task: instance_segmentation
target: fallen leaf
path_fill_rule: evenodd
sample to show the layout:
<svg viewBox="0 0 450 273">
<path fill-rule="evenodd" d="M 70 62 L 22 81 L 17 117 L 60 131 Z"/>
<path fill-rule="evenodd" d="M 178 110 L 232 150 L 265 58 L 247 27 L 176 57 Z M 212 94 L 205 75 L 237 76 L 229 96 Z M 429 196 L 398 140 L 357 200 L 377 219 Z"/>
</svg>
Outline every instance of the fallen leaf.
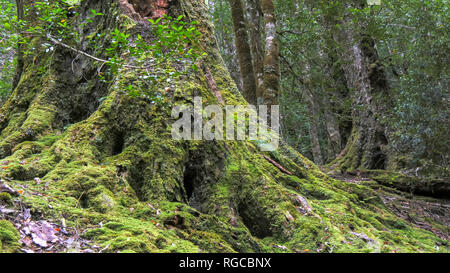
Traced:
<svg viewBox="0 0 450 273">
<path fill-rule="evenodd" d="M 33 242 L 37 245 L 42 247 L 46 247 L 48 246 L 47 241 L 41 238 L 36 234 L 32 234 Z"/>
<path fill-rule="evenodd" d="M 41 182 L 40 178 L 36 177 L 35 179 L 34 177 L 34 181 L 37 182 L 35 183 L 39 185 L 42 181 Z"/>
</svg>

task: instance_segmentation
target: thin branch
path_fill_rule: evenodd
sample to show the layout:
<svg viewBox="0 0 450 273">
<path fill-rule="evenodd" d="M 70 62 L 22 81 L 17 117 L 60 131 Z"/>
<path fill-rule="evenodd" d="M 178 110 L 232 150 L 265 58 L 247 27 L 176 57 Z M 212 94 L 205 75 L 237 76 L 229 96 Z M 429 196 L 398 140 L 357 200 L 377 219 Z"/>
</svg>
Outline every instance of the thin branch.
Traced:
<svg viewBox="0 0 450 273">
<path fill-rule="evenodd" d="M 106 63 L 113 63 L 113 62 L 96 57 L 85 52 L 77 49 L 66 44 L 54 38 L 49 34 L 46 35 L 46 36 L 48 40 L 55 44 L 60 45 L 77 53 L 85 56 L 92 59 L 103 63 L 102 66 Z M 135 69 L 146 69 L 151 66 L 141 66 L 143 67 L 138 66 L 128 65 L 123 65 L 123 67 Z"/>
<path fill-rule="evenodd" d="M 276 167 L 281 171 L 289 175 L 292 175 L 292 173 L 287 170 L 282 166 L 267 156 L 266 155 L 262 155 L 264 159 L 265 159 L 270 163 L 274 165 Z"/>
<path fill-rule="evenodd" d="M 59 41 L 51 36 L 52 35 L 48 34 L 46 35 L 47 39 L 48 39 L 55 44 L 60 45 L 73 51 L 90 58 L 100 62 L 106 63 L 110 63 L 112 62 L 102 59 L 98 58 L 87 53 L 77 49 Z"/>
</svg>

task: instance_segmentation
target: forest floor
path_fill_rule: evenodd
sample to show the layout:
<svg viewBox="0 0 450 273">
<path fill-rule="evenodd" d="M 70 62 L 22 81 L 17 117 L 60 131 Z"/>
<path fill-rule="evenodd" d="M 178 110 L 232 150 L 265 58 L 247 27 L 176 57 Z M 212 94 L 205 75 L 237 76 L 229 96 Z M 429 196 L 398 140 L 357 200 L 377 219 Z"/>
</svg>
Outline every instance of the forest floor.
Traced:
<svg viewBox="0 0 450 273">
<path fill-rule="evenodd" d="M 83 238 L 82 234 L 86 231 L 81 228 L 73 227 L 67 227 L 62 221 L 62 225 L 59 220 L 41 219 L 43 217 L 37 217 L 30 212 L 31 207 L 27 207 L 26 203 L 21 202 L 21 198 L 16 198 L 14 209 L 8 208 L 4 206 L 0 206 L 0 220 L 9 220 L 14 226 L 19 233 L 19 242 L 21 251 L 27 253 L 49 253 L 70 252 L 93 253 L 108 252 L 108 246 L 101 247 Z M 351 183 L 369 186 L 377 191 L 384 203 L 386 207 L 399 217 L 419 228 L 430 231 L 440 238 L 448 242 L 450 238 L 450 200 L 426 197 L 403 192 L 381 185 L 370 179 L 361 175 L 343 174 L 332 174 L 333 178 L 347 183 Z M 11 188 L 6 181 L 0 181 L 0 192 L 6 192 L 13 196 L 20 196 L 20 190 Z M 46 194 L 42 192 L 32 192 L 36 195 Z"/>
<path fill-rule="evenodd" d="M 101 252 L 104 250 L 79 236 L 85 231 L 80 229 L 72 227 L 67 227 L 64 222 L 58 224 L 55 220 L 45 219 L 36 216 L 32 211 L 33 208 L 29 207 L 21 198 L 15 198 L 13 209 L 0 205 L 0 220 L 9 220 L 18 232 L 19 238 L 18 243 L 21 244 L 20 250 L 25 253 L 58 253 L 71 251 L 72 252 L 90 253 Z M 22 190 L 16 190 L 11 187 L 4 181 L 0 180 L 0 193 L 7 193 L 13 196 L 20 196 Z M 33 192 L 34 195 L 44 195 L 44 193 L 37 192 Z M 22 188 L 26 188 L 26 185 L 22 185 Z M 50 209 L 52 205 L 48 205 Z"/>
<path fill-rule="evenodd" d="M 444 199 L 438 199 L 404 192 L 378 184 L 375 181 L 360 174 L 335 174 L 330 176 L 338 180 L 344 181 L 348 183 L 361 184 L 367 185 L 373 188 L 377 191 L 383 202 L 394 214 L 419 228 L 433 232 L 438 237 L 447 241 L 450 239 L 450 200 Z"/>
</svg>

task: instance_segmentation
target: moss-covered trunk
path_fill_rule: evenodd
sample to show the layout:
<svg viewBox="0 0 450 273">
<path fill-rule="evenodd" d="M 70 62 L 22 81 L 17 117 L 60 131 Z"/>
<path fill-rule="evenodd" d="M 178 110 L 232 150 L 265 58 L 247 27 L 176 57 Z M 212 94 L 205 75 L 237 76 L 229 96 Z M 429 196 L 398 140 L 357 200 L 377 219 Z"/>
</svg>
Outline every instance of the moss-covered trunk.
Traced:
<svg viewBox="0 0 450 273">
<path fill-rule="evenodd" d="M 335 162 L 338 167 L 343 170 L 366 169 L 385 169 L 389 163 L 390 148 L 389 143 L 389 127 L 382 122 L 383 115 L 386 115 L 386 110 L 389 106 L 389 93 L 390 89 L 384 68 L 380 63 L 375 43 L 371 37 L 364 34 L 365 26 L 357 25 L 351 21 L 350 10 L 353 7 L 363 8 L 367 3 L 361 2 L 342 1 L 341 5 L 333 8 L 342 9 L 341 13 L 329 14 L 325 22 L 336 44 L 340 45 L 339 54 L 342 61 L 342 68 L 350 93 L 352 104 L 352 131 L 344 150 L 337 158 Z"/>
<path fill-rule="evenodd" d="M 244 10 L 242 0 L 230 0 L 231 11 L 235 35 L 235 40 L 236 48 L 238 56 L 239 63 L 241 76 L 243 80 L 243 92 L 244 96 L 249 103 L 256 106 L 256 92 L 257 88 L 254 71 L 251 51 L 249 43 L 248 33 L 247 28 L 246 19 L 244 15 Z"/>
<path fill-rule="evenodd" d="M 32 209 L 32 217 L 51 219 L 82 229 L 84 237 L 94 241 L 107 251 L 166 252 L 296 252 L 311 251 L 324 252 L 361 251 L 435 251 L 436 244 L 442 241 L 429 232 L 408 225 L 388 211 L 374 190 L 367 187 L 336 181 L 326 176 L 312 163 L 283 143 L 276 152 L 264 153 L 259 150 L 258 143 L 243 141 L 178 141 L 172 139 L 170 126 L 174 121 L 170 116 L 170 111 L 140 97 L 134 98 L 122 91 L 130 85 L 139 88 L 144 81 L 134 69 L 122 69 L 111 83 L 103 83 L 97 75 L 99 66 L 89 58 L 55 44 L 55 52 L 46 52 L 41 46 L 43 38 L 33 38 L 36 50 L 24 59 L 24 68 L 17 87 L 0 112 L 0 178 L 21 192 L 21 201 Z M 199 21 L 198 29 L 204 34 L 200 42 L 209 55 L 203 61 L 203 69 L 188 76 L 183 76 L 168 87 L 172 104 L 192 103 L 194 96 L 202 96 L 204 104 L 219 104 L 220 96 L 227 105 L 246 104 L 224 67 L 219 54 L 203 0 L 169 1 L 168 14 L 176 15 L 183 14 L 190 20 Z M 89 41 L 90 37 L 118 28 L 133 35 L 151 35 L 151 26 L 140 21 L 140 14 L 133 11 L 127 1 L 85 0 L 78 6 L 81 21 L 93 9 L 106 15 L 95 18 L 94 24 L 78 30 L 81 36 L 80 49 L 100 58 L 110 39 L 106 34 L 95 51 Z M 158 84 L 148 87 L 157 90 L 167 90 L 167 86 Z"/>
</svg>

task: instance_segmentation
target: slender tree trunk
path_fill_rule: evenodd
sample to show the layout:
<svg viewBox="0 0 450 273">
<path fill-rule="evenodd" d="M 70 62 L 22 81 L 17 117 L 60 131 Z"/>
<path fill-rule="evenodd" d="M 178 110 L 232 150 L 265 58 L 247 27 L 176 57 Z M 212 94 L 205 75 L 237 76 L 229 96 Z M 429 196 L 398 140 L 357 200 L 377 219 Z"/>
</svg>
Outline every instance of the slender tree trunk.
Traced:
<svg viewBox="0 0 450 273">
<path fill-rule="evenodd" d="M 249 23 L 250 43 L 252 52 L 253 62 L 253 69 L 255 74 L 256 86 L 256 96 L 258 104 L 262 104 L 264 100 L 263 101 L 264 91 L 264 49 L 262 39 L 262 34 L 263 30 L 261 25 L 263 18 L 260 1 L 250 0 L 245 0 L 247 15 Z"/>
<path fill-rule="evenodd" d="M 267 105 L 278 105 L 278 97 L 280 86 L 280 65 L 279 48 L 276 31 L 277 25 L 274 2 L 271 0 L 261 0 L 261 6 L 264 17 L 265 33 L 266 37 L 265 42 L 264 73 L 264 103 Z"/>
<path fill-rule="evenodd" d="M 316 107 L 312 102 L 308 103 L 309 117 L 309 132 L 312 152 L 315 164 L 322 165 L 324 164 L 320 143 L 319 130 L 319 113 L 317 110 L 317 105 Z"/>
<path fill-rule="evenodd" d="M 241 92 L 243 89 L 243 82 L 241 74 L 239 65 L 239 61 L 236 53 L 235 38 L 230 40 L 230 36 L 227 32 L 229 25 L 225 21 L 223 16 L 218 16 L 219 23 L 215 25 L 215 32 L 217 39 L 218 44 L 221 51 L 221 55 L 224 59 L 226 65 L 232 78 L 237 86 Z M 211 3 L 211 5 L 214 6 L 214 9 L 217 9 L 221 12 L 225 13 L 226 9 L 225 10 L 224 2 L 228 2 L 228 0 L 219 0 Z"/>
<path fill-rule="evenodd" d="M 325 116 L 327 133 L 328 141 L 328 161 L 330 161 L 334 159 L 338 156 L 342 149 L 342 140 L 340 132 L 340 130 L 338 122 L 334 113 L 328 110 L 325 110 L 324 114 Z"/>
<path fill-rule="evenodd" d="M 235 34 L 235 39 L 239 62 L 240 69 L 243 82 L 243 94 L 247 101 L 251 104 L 256 105 L 256 84 L 252 58 L 247 29 L 246 19 L 244 15 L 244 11 L 243 7 L 242 0 L 230 0 L 234 30 Z"/>
<path fill-rule="evenodd" d="M 24 61 L 23 58 L 23 47 L 21 43 L 20 42 L 17 46 L 16 54 L 17 58 L 16 72 L 14 78 L 13 77 L 12 90 L 13 88 L 14 90 L 17 85 L 23 70 Z M 24 1 L 26 0 L 16 0 L 17 14 L 19 20 L 23 20 L 24 12 Z"/>
<path fill-rule="evenodd" d="M 323 165 L 324 163 L 323 157 L 320 144 L 320 140 L 319 131 L 320 125 L 319 118 L 321 110 L 321 105 L 316 101 L 321 99 L 321 96 L 317 96 L 314 92 L 311 82 L 311 68 L 309 64 L 305 64 L 304 68 L 306 76 L 305 87 L 303 92 L 303 96 L 307 104 L 309 123 L 309 131 L 311 147 L 312 152 L 313 156 L 314 162 L 319 165 Z"/>
<path fill-rule="evenodd" d="M 344 141 L 343 136 L 347 133 L 346 130 L 345 122 L 340 123 L 338 116 L 342 116 L 345 115 L 345 96 L 348 92 L 341 70 L 335 71 L 336 69 L 333 65 L 336 55 L 330 52 L 329 53 L 321 52 L 321 55 L 329 60 L 326 65 L 325 72 L 329 80 L 323 87 L 322 102 L 322 111 L 325 118 L 327 137 L 328 141 L 327 160 L 329 162 L 337 158 L 343 148 Z"/>
</svg>

